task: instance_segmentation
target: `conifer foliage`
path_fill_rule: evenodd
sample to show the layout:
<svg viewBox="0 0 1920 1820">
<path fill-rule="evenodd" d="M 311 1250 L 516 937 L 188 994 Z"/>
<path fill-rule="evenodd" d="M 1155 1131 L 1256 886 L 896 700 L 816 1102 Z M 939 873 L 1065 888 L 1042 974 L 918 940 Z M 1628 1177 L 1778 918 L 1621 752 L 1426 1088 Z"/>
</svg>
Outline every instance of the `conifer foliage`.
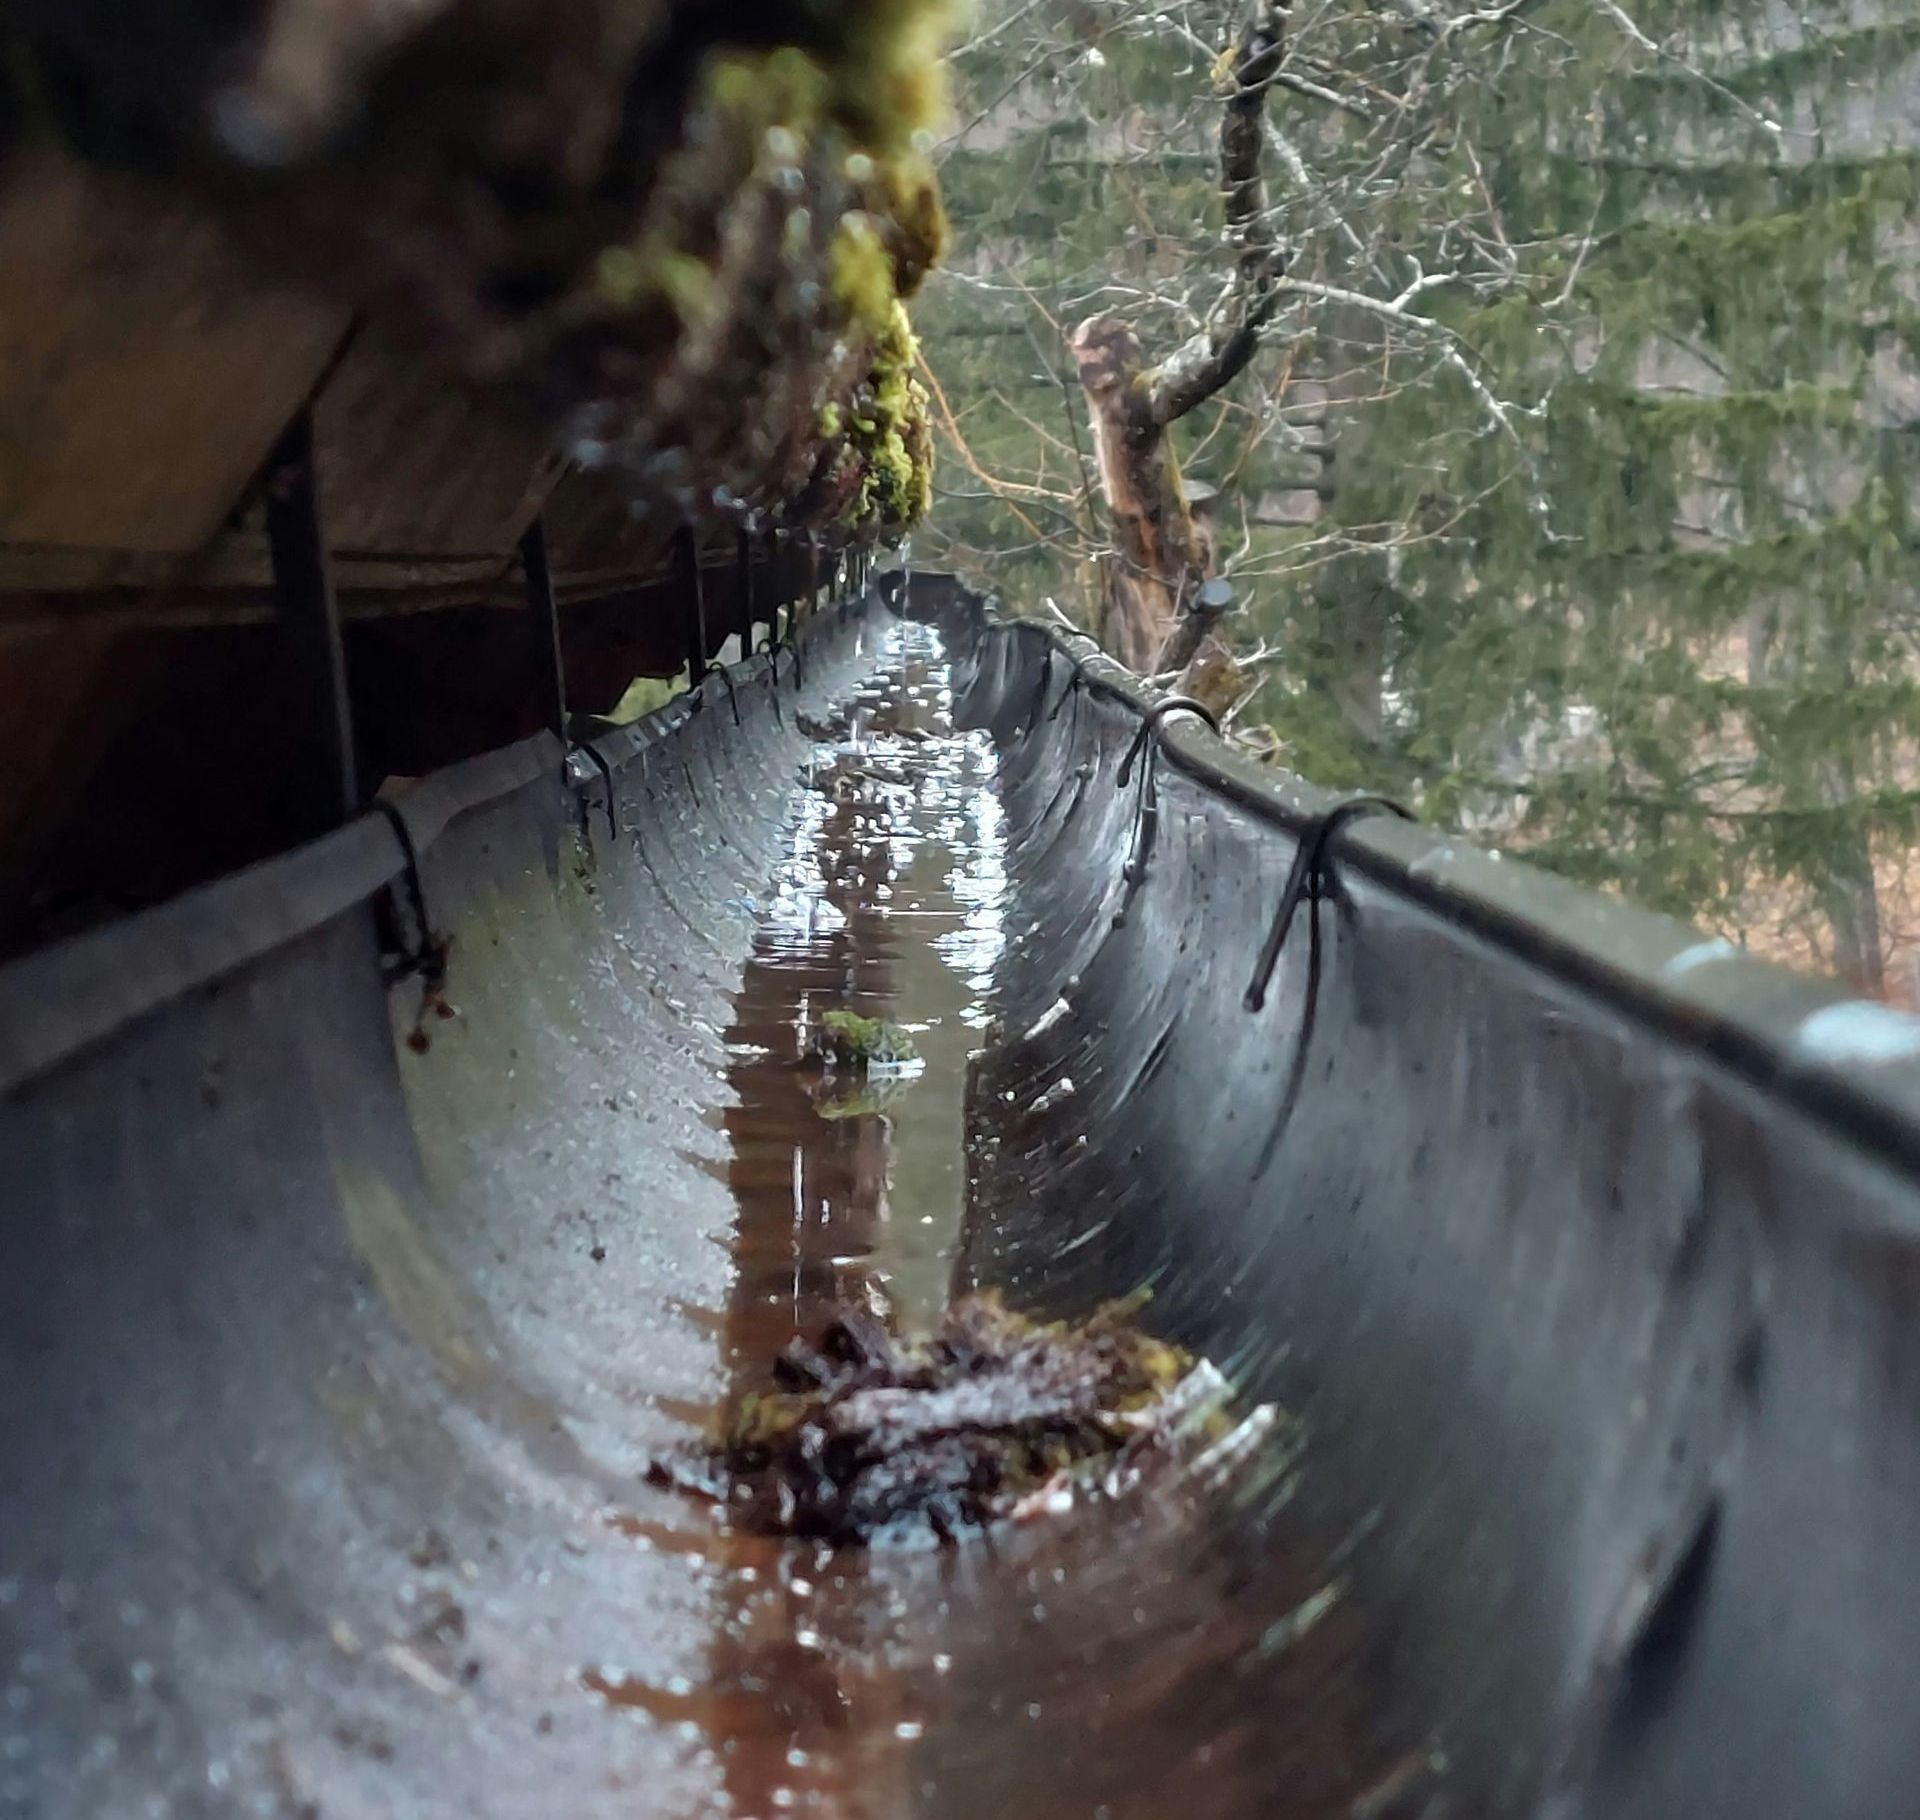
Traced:
<svg viewBox="0 0 1920 1820">
<path fill-rule="evenodd" d="M 1913 515 L 1920 426 L 1920 248 L 1911 225 L 1920 166 L 1920 17 L 1879 0 L 1820 0 L 1793 12 L 1753 0 L 1541 0 L 1451 12 L 1426 0 L 1332 0 L 1291 10 L 1261 129 L 1270 302 L 1252 359 L 1168 428 L 1197 563 L 1234 583 L 1233 663 L 1208 679 L 1244 731 L 1315 781 L 1396 791 L 1425 816 L 1891 996 L 1910 996 L 1905 863 L 1920 810 L 1920 659 Z M 1249 15 L 1228 2 L 989 0 L 958 63 L 964 94 L 942 168 L 958 251 L 919 310 L 944 452 L 935 551 L 1035 605 L 1046 596 L 1108 636 L 1128 544 L 1105 490 L 1074 337 L 1090 321 L 1122 323 L 1150 368 L 1213 325 L 1249 243 L 1221 181 L 1222 81 Z"/>
</svg>

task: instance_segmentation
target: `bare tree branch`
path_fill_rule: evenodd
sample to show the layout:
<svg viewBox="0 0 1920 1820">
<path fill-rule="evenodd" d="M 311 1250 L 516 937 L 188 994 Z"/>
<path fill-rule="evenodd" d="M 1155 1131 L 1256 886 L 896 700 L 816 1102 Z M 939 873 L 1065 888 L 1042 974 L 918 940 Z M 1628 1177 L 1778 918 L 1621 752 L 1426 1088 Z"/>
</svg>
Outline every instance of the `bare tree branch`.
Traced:
<svg viewBox="0 0 1920 1820">
<path fill-rule="evenodd" d="M 1234 272 L 1200 331 L 1163 360 L 1146 378 L 1147 408 L 1154 423 L 1165 427 L 1237 377 L 1258 351 L 1261 331 L 1278 306 L 1277 280 L 1285 264 L 1267 201 L 1262 156 L 1266 100 L 1280 73 L 1288 9 L 1280 0 L 1256 0 L 1235 47 L 1225 75 L 1231 84 L 1224 104 L 1220 135 L 1221 174 L 1228 233 L 1238 249 Z"/>
</svg>

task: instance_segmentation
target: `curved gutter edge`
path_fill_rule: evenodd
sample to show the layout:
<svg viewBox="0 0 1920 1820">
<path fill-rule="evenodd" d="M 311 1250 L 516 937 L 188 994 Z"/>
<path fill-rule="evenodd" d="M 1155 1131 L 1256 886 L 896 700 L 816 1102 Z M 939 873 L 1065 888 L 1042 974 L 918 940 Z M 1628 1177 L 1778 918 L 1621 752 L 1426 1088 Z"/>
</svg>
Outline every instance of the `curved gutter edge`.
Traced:
<svg viewBox="0 0 1920 1820">
<path fill-rule="evenodd" d="M 1381 815 L 1336 830 L 1329 852 L 1335 861 L 1655 1033 L 1706 1056 L 1758 1089 L 1839 1130 L 1863 1149 L 1910 1176 L 1920 1176 L 1920 1018 L 1761 960 L 1672 917 L 1613 900 L 1518 860 L 1492 854 L 1464 839 Z M 1188 717 L 1164 719 L 1155 730 L 1161 753 L 1176 769 L 1260 820 L 1298 837 L 1345 797 L 1256 761 Z M 1141 718 L 1164 694 L 1096 649 L 1085 635 L 1049 622 L 994 614 L 982 598 L 955 584 L 984 627 L 1043 643 L 1074 668 L 1094 692 Z"/>
<path fill-rule="evenodd" d="M 116 1031 L 335 919 L 372 895 L 404 870 L 405 856 L 398 834 L 385 814 L 371 812 L 326 835 L 115 923 L 74 937 L 0 968 L 0 1096 L 10 1095 Z M 457 816 L 520 788 L 548 769 L 559 779 L 560 741 L 546 732 L 434 773 L 393 802 L 421 855 Z"/>
<path fill-rule="evenodd" d="M 0 1098 L 15 1095 L 68 1060 L 171 1002 L 215 983 L 274 950 L 309 933 L 365 901 L 403 872 L 406 854 L 387 815 L 369 811 L 339 829 L 108 925 L 73 936 L 0 967 Z M 421 857 L 458 817 L 519 791 L 545 774 L 574 797 L 603 786 L 597 766 L 576 776 L 558 737 L 546 731 L 435 771 L 392 801 Z M 651 748 L 671 738 L 712 702 L 705 684 L 688 691 L 633 724 L 598 737 L 591 746 L 616 776 Z M 778 660 L 762 652 L 729 667 L 736 685 L 780 679 Z M 836 631 L 870 603 L 860 602 L 846 616 L 824 612 L 801 629 L 807 644 Z"/>
</svg>

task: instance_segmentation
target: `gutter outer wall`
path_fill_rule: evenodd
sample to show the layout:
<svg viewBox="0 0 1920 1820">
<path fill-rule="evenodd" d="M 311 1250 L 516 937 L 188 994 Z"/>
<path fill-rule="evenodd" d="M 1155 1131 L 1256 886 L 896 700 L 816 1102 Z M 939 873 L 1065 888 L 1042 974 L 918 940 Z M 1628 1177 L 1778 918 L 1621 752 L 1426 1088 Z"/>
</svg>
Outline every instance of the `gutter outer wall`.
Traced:
<svg viewBox="0 0 1920 1820">
<path fill-rule="evenodd" d="M 1156 763 L 1159 814 L 1144 880 L 1126 890 L 1141 780 L 1116 782 L 1148 695 L 1070 634 L 985 619 L 965 591 L 927 578 L 914 597 L 967 651 L 959 715 L 994 732 L 1003 760 L 1011 910 L 998 1011 L 1010 1042 L 984 1059 L 977 1093 L 1019 1108 L 986 1170 L 969 1272 L 1066 1309 L 1153 1282 L 1156 1320 L 1301 1420 L 1308 1440 L 1284 1524 L 1329 1538 L 1329 1569 L 1372 1606 L 1386 1729 L 1445 1760 L 1460 1811 L 1701 1820 L 1838 1820 L 1920 1812 L 1920 1322 L 1920 1174 L 1913 1166 L 1913 1025 L 1703 944 L 1697 934 L 1383 818 L 1342 836 L 1328 900 L 1300 908 L 1262 1012 L 1241 1001 L 1293 857 L 1293 829 L 1336 799 L 1246 765 L 1188 720 L 1171 719 Z M 1867 1056 L 1850 1064 L 1809 1039 L 1855 1016 Z M 1062 995 L 1072 1011 L 1025 1038 Z"/>
</svg>

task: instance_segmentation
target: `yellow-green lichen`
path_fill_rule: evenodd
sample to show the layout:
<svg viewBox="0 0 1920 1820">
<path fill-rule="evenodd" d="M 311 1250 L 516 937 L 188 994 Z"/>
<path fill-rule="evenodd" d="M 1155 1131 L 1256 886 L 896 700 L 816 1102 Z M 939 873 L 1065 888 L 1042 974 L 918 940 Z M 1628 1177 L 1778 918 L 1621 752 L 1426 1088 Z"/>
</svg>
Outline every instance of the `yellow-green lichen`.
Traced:
<svg viewBox="0 0 1920 1820">
<path fill-rule="evenodd" d="M 862 468 L 860 484 L 848 515 L 856 522 L 876 521 L 884 528 L 903 528 L 925 515 L 930 504 L 932 451 L 927 394 L 915 376 L 919 349 L 903 306 L 896 300 L 889 311 L 887 324 L 875 345 L 871 367 L 849 433 L 849 443 Z"/>
<path fill-rule="evenodd" d="M 829 251 L 830 284 L 835 297 L 846 309 L 850 325 L 863 336 L 884 335 L 896 300 L 893 265 L 875 222 L 864 211 L 852 210 L 843 215 L 836 227 Z"/>
<path fill-rule="evenodd" d="M 902 299 L 914 296 L 927 272 L 941 261 L 947 246 L 949 224 L 934 171 L 924 158 L 912 153 L 888 161 L 877 174 L 886 204 L 884 218 L 894 259 L 896 292 Z"/>
<path fill-rule="evenodd" d="M 717 308 L 720 300 L 715 276 L 698 257 L 648 239 L 633 246 L 615 246 L 603 250 L 596 265 L 595 290 L 600 302 L 619 310 L 629 310 L 650 301 L 661 301 L 684 323 L 698 322 Z"/>
</svg>

